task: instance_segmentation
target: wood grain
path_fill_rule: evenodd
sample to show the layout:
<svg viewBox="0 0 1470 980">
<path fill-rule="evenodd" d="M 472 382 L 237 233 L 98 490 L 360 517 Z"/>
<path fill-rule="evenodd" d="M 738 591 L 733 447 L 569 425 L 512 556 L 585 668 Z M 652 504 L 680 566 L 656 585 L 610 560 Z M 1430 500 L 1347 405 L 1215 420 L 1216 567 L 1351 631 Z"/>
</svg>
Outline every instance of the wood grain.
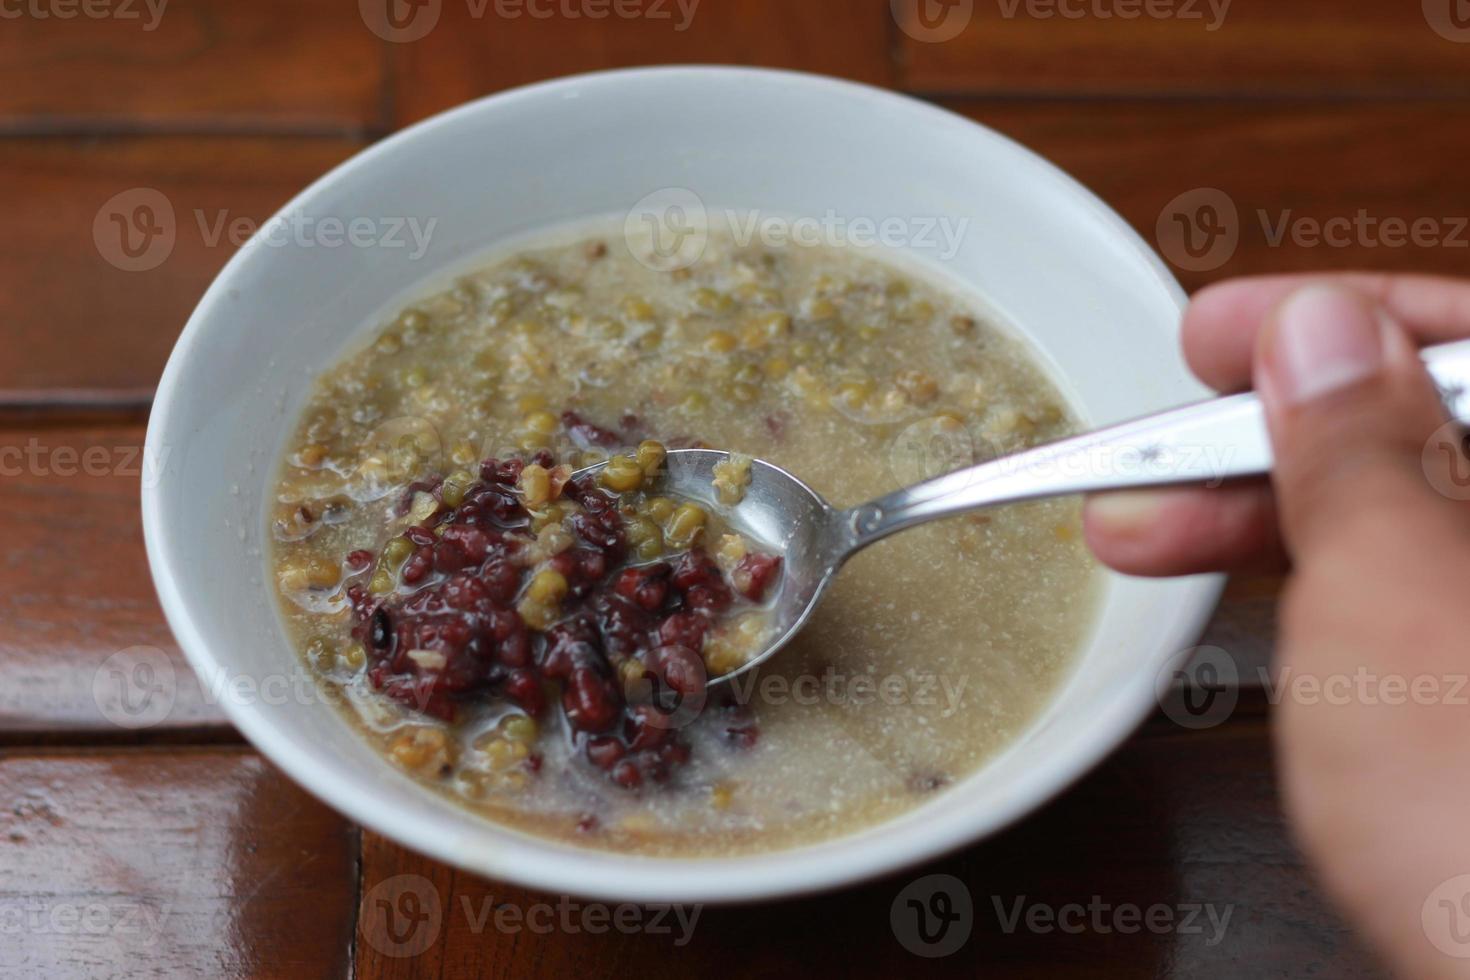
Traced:
<svg viewBox="0 0 1470 980">
<path fill-rule="evenodd" d="M 1463 191 L 1463 161 L 1470 153 L 1470 104 L 1403 103 L 1383 104 L 1225 104 L 1123 103 L 1080 108 L 1074 104 L 957 101 L 948 105 L 1013 137 L 1069 171 L 1125 217 L 1152 244 L 1161 249 L 1183 283 L 1192 290 L 1217 279 L 1248 274 L 1366 268 L 1464 275 L 1470 266 L 1470 209 Z M 1228 207 L 1219 208 L 1221 226 L 1235 229 L 1236 245 L 1222 237 L 1220 255 L 1205 255 L 1208 268 L 1181 267 L 1180 235 L 1159 236 L 1159 227 L 1177 231 L 1176 212 L 1187 218 L 1200 246 L 1208 242 L 1199 210 L 1201 189 L 1223 191 Z M 1426 221 L 1435 245 L 1390 233 L 1389 218 L 1405 225 Z"/>
<path fill-rule="evenodd" d="M 0 430 L 0 614 L 0 663 L 5 681 L 0 687 L 0 739 L 129 738 L 226 729 L 220 709 L 208 701 L 174 643 L 158 606 L 143 550 L 137 489 L 152 463 L 142 456 L 144 429 L 132 428 Z"/>
<path fill-rule="evenodd" d="M 87 5 L 108 16 L 84 16 L 80 4 L 54 3 L 9 4 L 0 31 L 0 126 L 12 132 L 114 132 L 134 130 L 253 131 L 303 131 L 354 134 L 380 124 L 386 63 L 382 42 L 367 29 L 354 4 L 319 0 L 112 0 Z"/>
<path fill-rule="evenodd" d="M 73 0 L 30 1 L 0 16 L 0 166 L 9 222 L 0 264 L 0 710 L 0 976 L 456 977 L 903 974 L 1028 977 L 1381 976 L 1316 890 L 1286 834 L 1274 786 L 1261 675 L 1274 638 L 1279 578 L 1236 577 L 1202 643 L 1224 648 L 1240 670 L 1241 700 L 1220 726 L 1192 732 L 1165 705 L 1113 759 L 1052 805 L 999 837 L 924 868 L 834 895 L 746 908 L 701 910 L 691 932 L 587 932 L 583 904 L 476 879 L 350 827 L 245 747 L 186 745 L 238 738 L 195 680 L 164 625 L 147 571 L 138 518 L 143 413 L 177 330 L 235 245 L 202 229 L 224 218 L 256 222 L 372 137 L 482 94 L 572 72 L 655 63 L 742 63 L 822 72 L 934 96 L 1048 155 L 1097 191 L 1170 258 L 1190 289 L 1227 275 L 1358 266 L 1465 274 L 1470 246 L 1388 245 L 1353 227 L 1344 246 L 1305 243 L 1314 223 L 1357 218 L 1431 221 L 1446 238 L 1467 213 L 1462 164 L 1470 144 L 1470 46 L 1440 38 L 1414 0 L 1234 0 L 1218 31 L 1192 19 L 1002 16 L 1012 0 L 975 0 L 976 18 L 957 39 L 928 44 L 905 32 L 886 0 L 640 0 L 631 8 L 668 17 L 579 17 L 599 4 L 509 0 L 429 0 L 441 19 L 423 40 L 399 43 L 375 35 L 351 0 L 171 0 L 152 31 L 145 0 L 128 0 L 140 17 L 38 17 Z M 891 919 L 898 892 L 928 873 L 958 877 L 974 905 L 973 934 L 953 956 L 920 960 L 899 944 Z M 1089 922 L 1078 932 L 1006 926 L 1015 908 L 1109 907 L 1212 907 L 1231 916 L 1218 943 L 1205 931 L 1126 932 Z M 172 210 L 173 249 L 153 267 L 130 273 L 110 216 L 137 217 L 138 187 L 159 192 Z M 1182 248 L 1187 231 L 1207 238 L 1206 188 L 1223 192 L 1238 244 L 1204 268 Z M 441 918 L 422 952 L 401 945 L 417 911 L 409 896 L 437 899 Z M 570 909 L 576 929 L 498 926 L 541 906 Z M 1087 0 L 1088 10 L 1119 10 L 1124 0 Z"/>
<path fill-rule="evenodd" d="M 703 908 L 686 943 L 683 930 L 589 933 L 588 903 L 480 880 L 426 861 L 369 832 L 364 837 L 362 873 L 364 892 L 389 904 L 363 908 L 357 946 L 357 972 L 362 979 L 426 975 L 498 977 L 630 975 L 649 977 L 815 975 L 896 976 L 905 974 L 1055 978 L 1322 976 L 1379 977 L 1321 898 L 1284 830 L 1273 786 L 1268 737 L 1260 720 L 1243 719 L 1212 731 L 1139 737 L 1066 796 L 1012 831 L 933 865 L 835 895 L 747 908 Z M 973 933 L 953 955 L 922 960 L 900 945 L 890 919 L 895 898 L 910 883 L 929 874 L 951 874 L 963 882 L 973 906 Z M 1010 927 L 1018 908 L 1084 906 L 1081 928 L 1074 913 L 1067 929 Z M 415 900 L 421 913 L 436 905 L 438 917 L 422 918 L 416 946 L 385 940 L 386 907 L 410 912 Z M 1113 918 L 1120 909 L 1162 906 L 1174 917 L 1170 929 L 1126 931 L 1128 920 Z M 1182 918 L 1194 906 L 1213 906 L 1220 928 L 1212 928 L 1204 911 L 1187 929 Z M 413 935 L 400 913 L 398 938 Z"/>
<path fill-rule="evenodd" d="M 1380 0 L 1233 0 L 1173 0 L 1147 5 L 1119 0 L 975 0 L 973 17 L 957 37 L 951 28 L 929 34 L 908 17 L 898 34 L 905 87 L 929 93 L 1039 94 L 1062 97 L 1120 95 L 1274 97 L 1284 95 L 1310 95 L 1335 99 L 1377 95 L 1463 95 L 1470 91 L 1470 47 L 1436 33 L 1419 2 L 1385 3 Z M 1451 0 L 1443 0 L 1441 24 L 1447 25 Z M 1150 6 L 1169 16 L 1147 16 Z"/>
<path fill-rule="evenodd" d="M 597 4 L 510 0 L 448 0 L 434 29 L 417 42 L 392 44 L 394 124 L 401 125 L 499 89 L 578 72 L 656 64 L 720 63 L 798 69 L 884 85 L 894 80 L 889 41 L 893 25 L 886 0 L 628 0 L 619 7 L 642 16 L 568 17 L 563 11 L 593 10 Z M 530 16 L 533 9 L 552 16 Z"/>
<path fill-rule="evenodd" d="M 175 750 L 167 753 L 140 751 L 43 754 L 18 752 L 0 754 L 0 797 L 8 801 L 0 816 L 0 912 L 0 975 L 6 978 L 135 977 L 348 977 L 355 908 L 357 832 L 253 754 L 242 750 Z"/>
<path fill-rule="evenodd" d="M 1202 187 L 1223 190 L 1235 208 L 1236 248 L 1216 269 L 1175 268 L 1190 289 L 1229 275 L 1365 267 L 1464 274 L 1470 252 L 1459 163 L 1470 151 L 1470 108 L 1428 103 L 1363 106 L 1123 104 L 1088 108 L 1021 102 L 960 102 L 953 106 L 1051 157 L 1114 205 L 1152 243 L 1172 203 Z M 0 247 L 0 314 L 9 326 L 17 354 L 0 362 L 0 389 L 38 391 L 59 388 L 131 392 L 151 387 L 188 312 L 234 247 L 225 240 L 211 246 L 206 231 L 222 215 L 260 220 L 296 191 L 357 147 L 351 140 L 23 140 L 0 144 L 0 176 L 15 190 L 12 233 Z M 177 232 L 175 249 L 158 268 L 128 273 L 108 263 L 93 238 L 97 211 L 115 194 L 136 187 L 155 187 L 173 203 Z M 1384 236 L 1386 219 L 1430 222 L 1439 245 L 1419 246 Z M 1349 222 L 1342 247 L 1299 237 L 1332 221 Z M 1360 214 L 1370 223 L 1365 234 L 1354 229 Z"/>
<path fill-rule="evenodd" d="M 87 399 L 130 398 L 154 386 L 176 337 L 202 293 L 237 246 L 227 223 L 240 219 L 260 223 L 308 183 L 361 147 L 357 141 L 297 139 L 29 139 L 0 141 L 0 181 L 7 189 L 7 233 L 0 241 L 0 320 L 4 325 L 7 355 L 0 359 L 0 391 L 34 393 L 43 400 L 47 391 L 84 389 Z M 160 259 L 155 267 L 133 272 L 118 267 L 120 232 L 111 215 L 133 222 L 139 188 L 155 191 L 168 201 L 172 219 L 159 212 L 157 226 L 173 229 L 173 249 L 166 251 L 167 237 L 156 237 L 156 253 L 142 252 L 144 260 Z M 146 240 L 128 224 L 134 247 Z"/>
</svg>

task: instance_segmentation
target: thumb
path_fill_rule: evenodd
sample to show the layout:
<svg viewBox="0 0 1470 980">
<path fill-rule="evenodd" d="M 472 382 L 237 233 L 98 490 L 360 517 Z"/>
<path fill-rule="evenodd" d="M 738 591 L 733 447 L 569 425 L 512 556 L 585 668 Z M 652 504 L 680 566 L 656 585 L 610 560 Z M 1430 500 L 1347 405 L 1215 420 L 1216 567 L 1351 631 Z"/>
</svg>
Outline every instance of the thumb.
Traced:
<svg viewBox="0 0 1470 980">
<path fill-rule="evenodd" d="M 1256 387 L 1264 404 L 1277 460 L 1273 474 L 1284 540 L 1299 565 L 1339 543 L 1363 558 L 1364 549 L 1390 535 L 1401 544 L 1424 543 L 1456 506 L 1434 491 L 1424 471 L 1424 444 L 1447 417 L 1436 390 L 1407 334 L 1380 306 L 1365 295 L 1341 287 L 1311 286 L 1292 294 L 1268 318 L 1258 338 L 1254 369 Z"/>
</svg>

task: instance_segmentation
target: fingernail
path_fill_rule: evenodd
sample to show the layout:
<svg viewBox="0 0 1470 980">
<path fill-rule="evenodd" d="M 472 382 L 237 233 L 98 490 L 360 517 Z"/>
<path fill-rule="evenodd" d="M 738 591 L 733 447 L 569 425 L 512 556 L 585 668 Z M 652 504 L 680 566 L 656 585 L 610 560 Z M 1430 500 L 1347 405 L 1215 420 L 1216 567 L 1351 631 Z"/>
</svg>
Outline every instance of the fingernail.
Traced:
<svg viewBox="0 0 1470 980">
<path fill-rule="evenodd" d="M 1324 286 L 1306 287 L 1289 297 L 1278 312 L 1274 329 L 1268 334 L 1263 367 L 1271 394 L 1291 404 L 1307 402 L 1378 374 L 1384 364 L 1383 333 L 1380 322 L 1362 297 L 1341 289 Z"/>
<path fill-rule="evenodd" d="M 1141 490 L 1137 491 L 1120 491 L 1097 495 L 1088 500 L 1088 518 L 1096 524 L 1100 524 L 1105 533 L 1120 536 L 1134 534 L 1152 527 L 1160 514 L 1160 495 L 1156 492 Z"/>
</svg>

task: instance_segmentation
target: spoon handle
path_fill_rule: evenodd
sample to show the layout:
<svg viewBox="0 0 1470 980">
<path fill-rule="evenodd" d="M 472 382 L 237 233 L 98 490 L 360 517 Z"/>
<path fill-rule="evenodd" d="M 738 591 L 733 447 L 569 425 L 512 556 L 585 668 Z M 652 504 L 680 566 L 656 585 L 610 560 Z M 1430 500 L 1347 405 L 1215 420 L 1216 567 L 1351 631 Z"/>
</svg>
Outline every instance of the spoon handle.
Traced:
<svg viewBox="0 0 1470 980">
<path fill-rule="evenodd" d="M 840 524 L 847 533 L 841 547 L 845 556 L 898 531 L 929 521 L 997 505 L 1078 493 L 1177 484 L 1218 485 L 1226 480 L 1269 473 L 1273 458 L 1262 407 L 1255 393 L 1245 393 L 1197 403 L 1070 438 L 954 472 L 898 491 L 842 513 Z M 1452 416 L 1470 425 L 1470 340 L 1425 349 L 1421 352 Z"/>
</svg>

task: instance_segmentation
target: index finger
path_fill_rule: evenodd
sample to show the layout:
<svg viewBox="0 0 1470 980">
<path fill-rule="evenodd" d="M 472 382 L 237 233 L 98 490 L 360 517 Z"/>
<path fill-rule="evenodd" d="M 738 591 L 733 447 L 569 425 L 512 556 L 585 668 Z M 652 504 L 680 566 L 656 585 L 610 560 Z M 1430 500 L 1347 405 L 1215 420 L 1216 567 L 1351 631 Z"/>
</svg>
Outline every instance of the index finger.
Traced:
<svg viewBox="0 0 1470 980">
<path fill-rule="evenodd" d="M 1184 318 L 1182 340 L 1185 356 L 1195 375 L 1218 391 L 1229 392 L 1249 389 L 1256 336 L 1267 314 L 1294 292 L 1307 285 L 1325 283 L 1350 287 L 1377 301 L 1422 345 L 1470 337 L 1470 281 L 1423 275 L 1401 275 L 1358 272 L 1251 277 L 1226 281 L 1205 288 L 1195 295 Z"/>
</svg>

